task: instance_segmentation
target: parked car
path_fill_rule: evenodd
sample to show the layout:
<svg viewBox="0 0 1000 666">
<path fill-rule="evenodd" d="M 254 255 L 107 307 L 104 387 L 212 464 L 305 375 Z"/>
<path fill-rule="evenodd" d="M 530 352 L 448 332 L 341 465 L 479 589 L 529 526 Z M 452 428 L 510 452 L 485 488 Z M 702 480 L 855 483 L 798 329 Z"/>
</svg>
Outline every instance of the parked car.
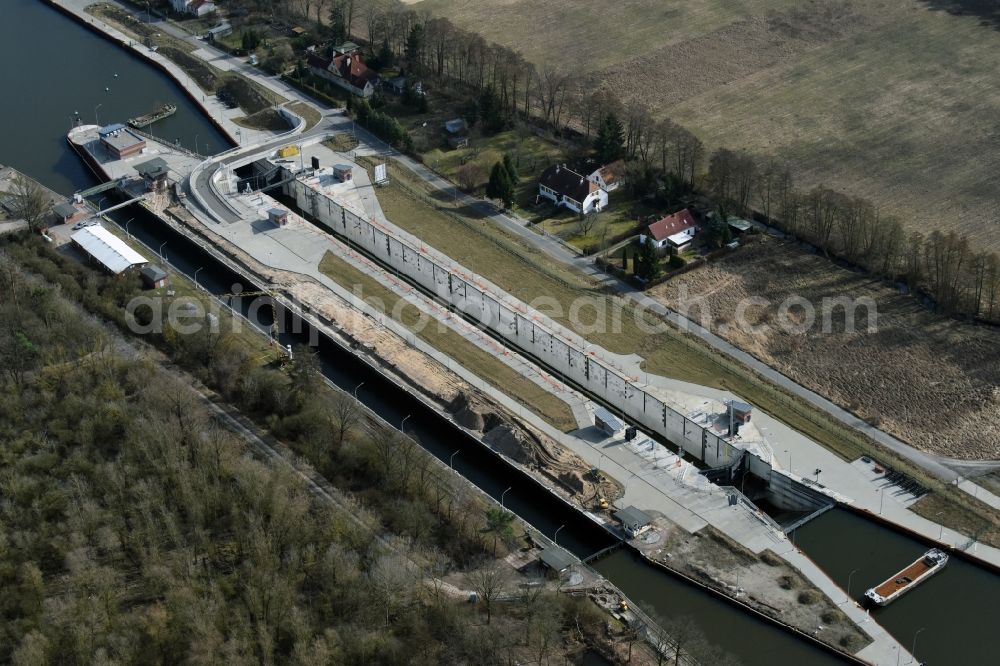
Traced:
<svg viewBox="0 0 1000 666">
<path fill-rule="evenodd" d="M 86 221 L 81 221 L 76 223 L 72 226 L 72 230 L 79 230 L 85 227 L 86 225 Z"/>
</svg>

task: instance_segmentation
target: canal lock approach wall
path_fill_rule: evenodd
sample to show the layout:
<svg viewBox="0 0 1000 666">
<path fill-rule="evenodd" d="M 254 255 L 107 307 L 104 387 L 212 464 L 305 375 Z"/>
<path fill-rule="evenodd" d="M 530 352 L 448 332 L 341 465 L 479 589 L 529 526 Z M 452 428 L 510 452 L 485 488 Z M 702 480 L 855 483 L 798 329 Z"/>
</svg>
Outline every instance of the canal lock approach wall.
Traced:
<svg viewBox="0 0 1000 666">
<path fill-rule="evenodd" d="M 776 507 L 808 513 L 810 517 L 834 505 L 834 499 L 773 467 L 771 462 L 733 445 L 707 428 L 682 414 L 645 389 L 639 382 L 586 351 L 586 346 L 567 330 L 509 296 L 502 300 L 493 294 L 501 290 L 486 284 L 485 280 L 437 259 L 423 249 L 343 207 L 302 180 L 296 180 L 289 169 L 281 168 L 282 193 L 329 231 L 362 249 L 376 260 L 469 319 L 484 327 L 507 343 L 541 362 L 629 419 L 674 444 L 710 468 L 732 466 L 742 459 L 747 460 L 752 473 L 767 483 Z"/>
</svg>

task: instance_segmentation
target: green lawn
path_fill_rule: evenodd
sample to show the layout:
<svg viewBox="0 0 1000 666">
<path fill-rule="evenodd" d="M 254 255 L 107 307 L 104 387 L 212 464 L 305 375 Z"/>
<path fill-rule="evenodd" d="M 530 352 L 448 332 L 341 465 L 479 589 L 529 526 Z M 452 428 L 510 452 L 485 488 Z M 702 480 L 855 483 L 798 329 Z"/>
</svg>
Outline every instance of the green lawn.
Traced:
<svg viewBox="0 0 1000 666">
<path fill-rule="evenodd" d="M 398 321 L 415 331 L 417 335 L 436 348 L 448 354 L 452 359 L 510 396 L 563 432 L 575 429 L 577 425 L 570 408 L 565 402 L 528 379 L 493 356 L 467 340 L 454 330 L 434 325 L 420 326 L 421 318 L 419 311 L 414 307 L 401 307 Z M 401 297 L 345 261 L 328 252 L 321 261 L 320 271 L 343 286 L 352 289 L 361 284 L 364 293 L 371 303 L 382 304 L 387 312 L 397 312 L 396 304 Z"/>
<path fill-rule="evenodd" d="M 605 244 L 614 244 L 613 239 L 628 233 L 638 233 L 639 219 L 656 211 L 636 201 L 625 199 L 624 193 L 616 191 L 609 194 L 609 205 L 598 214 L 592 226 L 585 230 L 581 225 L 580 216 L 564 208 L 545 207 L 534 209 L 536 216 L 541 218 L 537 224 L 548 233 L 558 236 L 571 245 L 582 251 L 593 252 L 603 248 Z"/>
</svg>

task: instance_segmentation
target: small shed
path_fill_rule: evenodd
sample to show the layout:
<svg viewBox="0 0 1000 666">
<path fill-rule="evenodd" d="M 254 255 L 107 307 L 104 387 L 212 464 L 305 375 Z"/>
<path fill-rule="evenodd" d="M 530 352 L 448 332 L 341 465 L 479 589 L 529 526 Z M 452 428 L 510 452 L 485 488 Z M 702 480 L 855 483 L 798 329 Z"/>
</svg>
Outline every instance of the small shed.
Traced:
<svg viewBox="0 0 1000 666">
<path fill-rule="evenodd" d="M 465 120 L 461 118 L 457 118 L 445 122 L 444 125 L 445 130 L 450 134 L 454 135 L 459 134 L 464 134 L 467 130 L 467 124 Z"/>
<path fill-rule="evenodd" d="M 335 164 L 333 167 L 333 176 L 340 182 L 347 182 L 352 180 L 353 174 L 352 166 L 344 164 Z"/>
<path fill-rule="evenodd" d="M 398 95 L 402 95 L 405 89 L 406 83 L 406 76 L 398 76 L 384 81 L 384 86 L 391 92 Z"/>
<path fill-rule="evenodd" d="M 635 538 L 651 528 L 652 523 L 652 519 L 649 515 L 631 505 L 626 508 L 616 512 L 614 516 L 621 524 L 626 534 L 631 538 Z"/>
<path fill-rule="evenodd" d="M 213 42 L 220 38 L 228 35 L 232 33 L 232 26 L 228 23 L 222 23 L 210 29 L 206 33 L 206 40 Z"/>
<path fill-rule="evenodd" d="M 150 288 L 155 289 L 166 287 L 169 283 L 169 275 L 160 267 L 153 264 L 148 264 L 139 271 L 142 280 L 145 285 Z"/>
<path fill-rule="evenodd" d="M 751 418 L 752 406 L 748 403 L 736 400 L 729 401 L 730 414 L 734 422 L 744 424 L 750 422 Z"/>
<path fill-rule="evenodd" d="M 602 407 L 596 407 L 594 414 L 594 421 L 597 428 L 609 436 L 615 436 L 624 429 L 624 424 L 606 409 Z"/>
<path fill-rule="evenodd" d="M 53 207 L 53 211 L 62 224 L 71 224 L 81 219 L 87 215 L 87 211 L 79 209 L 71 203 L 67 202 L 60 202 Z"/>
<path fill-rule="evenodd" d="M 558 546 L 553 545 L 542 550 L 539 556 L 540 560 L 545 567 L 557 573 L 561 573 L 568 569 L 575 561 L 574 557 Z"/>
<path fill-rule="evenodd" d="M 735 232 L 739 234 L 745 233 L 751 230 L 752 226 L 752 223 L 745 219 L 731 217 L 727 219 L 728 226 Z"/>
<path fill-rule="evenodd" d="M 287 210 L 280 208 L 272 208 L 268 210 L 268 219 L 274 224 L 279 227 L 287 226 L 289 219 L 289 214 Z"/>
</svg>

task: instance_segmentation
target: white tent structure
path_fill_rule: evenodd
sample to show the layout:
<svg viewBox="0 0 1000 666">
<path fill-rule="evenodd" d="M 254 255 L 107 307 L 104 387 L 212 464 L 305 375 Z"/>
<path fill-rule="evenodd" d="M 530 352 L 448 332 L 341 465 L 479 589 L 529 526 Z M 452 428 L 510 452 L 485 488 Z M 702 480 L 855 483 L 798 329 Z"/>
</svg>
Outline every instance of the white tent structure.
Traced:
<svg viewBox="0 0 1000 666">
<path fill-rule="evenodd" d="M 102 226 L 98 225 L 84 228 L 71 235 L 72 241 L 91 257 L 113 274 L 119 274 L 133 266 L 147 263 L 147 259 L 134 250 L 123 241 Z"/>
</svg>

